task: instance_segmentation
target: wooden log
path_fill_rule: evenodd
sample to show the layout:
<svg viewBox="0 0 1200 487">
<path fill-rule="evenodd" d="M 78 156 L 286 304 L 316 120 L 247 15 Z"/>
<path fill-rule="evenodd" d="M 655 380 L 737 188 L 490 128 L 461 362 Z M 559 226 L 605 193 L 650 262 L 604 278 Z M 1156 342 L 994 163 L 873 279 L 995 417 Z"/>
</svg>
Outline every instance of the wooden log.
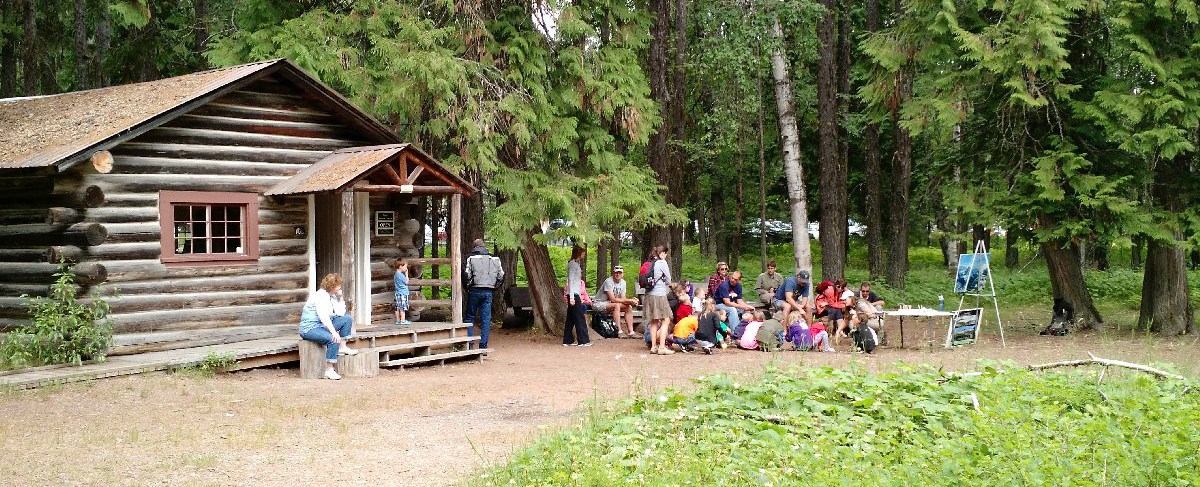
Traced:
<svg viewBox="0 0 1200 487">
<path fill-rule="evenodd" d="M 261 257 L 257 264 L 249 265 L 225 266 L 167 267 L 157 260 L 132 260 L 112 261 L 106 263 L 109 281 L 115 283 L 151 280 L 192 278 L 197 277 L 241 276 L 264 274 L 307 272 L 308 264 L 307 256 L 302 255 Z"/>
<path fill-rule="evenodd" d="M 312 341 L 299 339 L 299 350 L 300 374 L 302 379 L 318 379 L 322 378 L 327 364 L 326 353 L 326 346 Z"/>
<path fill-rule="evenodd" d="M 87 210 L 84 216 L 84 221 L 106 223 L 159 222 L 160 211 L 157 206 L 143 206 L 145 207 L 121 208 L 97 208 Z M 306 225 L 307 215 L 306 209 L 289 206 L 287 211 L 280 211 L 269 207 L 265 209 L 260 207 L 258 214 L 258 220 L 260 224 L 274 224 L 283 223 L 295 225 Z"/>
<path fill-rule="evenodd" d="M 51 207 L 47 209 L 45 223 L 51 225 L 67 225 L 77 223 L 83 220 L 83 216 L 81 212 L 73 208 L 59 207 Z"/>
<path fill-rule="evenodd" d="M 307 284 L 307 272 L 252 274 L 248 275 L 183 278 L 116 283 L 105 283 L 94 287 L 95 291 L 105 295 L 116 293 L 122 296 L 128 296 L 155 293 L 174 293 L 178 294 L 211 292 L 216 290 L 227 291 L 251 291 L 269 289 L 304 289 Z"/>
<path fill-rule="evenodd" d="M 343 125 L 258 119 L 250 120 L 239 118 L 210 115 L 185 114 L 172 121 L 169 125 L 173 126 L 222 130 L 234 130 L 244 132 L 267 134 L 348 139 L 349 132 Z"/>
<path fill-rule="evenodd" d="M 151 242 L 160 240 L 161 228 L 157 222 L 134 222 L 130 223 L 108 223 L 103 225 L 108 232 L 106 243 L 113 243 Z M 295 238 L 295 227 L 301 223 L 289 224 L 259 225 L 259 241 L 281 239 Z"/>
<path fill-rule="evenodd" d="M 87 245 L 98 245 L 108 239 L 108 232 L 104 225 L 96 223 L 79 223 L 67 226 L 43 224 L 29 224 L 0 226 L 0 246 L 11 245 L 23 247 L 64 244 Z"/>
<path fill-rule="evenodd" d="M 303 96 L 273 93 L 263 93 L 239 90 L 218 98 L 215 102 L 220 103 L 228 103 L 285 110 L 301 113 L 324 113 L 322 111 L 312 108 L 315 104 L 309 99 Z"/>
<path fill-rule="evenodd" d="M 47 247 L 29 247 L 25 248 L 0 248 L 0 262 L 47 262 L 45 258 Z"/>
<path fill-rule="evenodd" d="M 343 139 L 266 134 L 249 132 L 177 127 L 179 126 L 156 128 L 138 138 L 138 142 L 159 142 L 179 144 L 188 144 L 226 146 L 257 147 L 300 150 L 329 151 L 360 145 L 360 142 Z"/>
<path fill-rule="evenodd" d="M 63 245 L 61 246 L 49 246 L 43 253 L 43 258 L 47 263 L 72 262 L 81 262 L 83 255 L 83 251 L 77 246 L 69 246 Z"/>
<path fill-rule="evenodd" d="M 114 164 L 114 160 L 112 154 L 104 150 L 94 152 L 90 158 L 90 165 L 91 169 L 98 173 L 106 174 L 112 171 Z"/>
<path fill-rule="evenodd" d="M 411 265 L 417 264 L 418 265 L 450 265 L 452 258 L 407 258 L 408 263 Z"/>
<path fill-rule="evenodd" d="M 304 112 L 271 108 L 249 104 L 238 103 L 233 100 L 227 100 L 221 99 L 203 106 L 189 113 L 196 114 L 245 119 L 252 122 L 256 122 L 260 120 L 268 120 L 314 123 L 327 123 L 336 122 L 335 117 L 328 113 L 320 112 Z"/>
<path fill-rule="evenodd" d="M 115 173 L 124 174 L 212 174 L 216 173 L 228 175 L 257 176 L 292 176 L 309 165 L 305 164 L 289 164 L 274 162 L 258 162 L 191 159 L 122 155 L 117 157 L 120 163 Z"/>
<path fill-rule="evenodd" d="M 58 264 L 42 263 L 0 263 L 0 282 L 15 283 L 48 284 L 54 280 L 53 276 L 58 270 Z M 100 283 L 107 279 L 107 271 L 106 266 L 93 262 L 85 262 L 72 267 L 72 272 L 75 276 L 75 281 L 82 285 L 88 286 Z"/>
<path fill-rule="evenodd" d="M 456 193 L 451 196 L 451 209 L 448 221 L 451 225 L 450 233 L 449 252 L 451 263 L 451 272 L 450 277 L 452 278 L 451 295 L 452 323 L 457 325 L 463 323 L 464 286 L 461 279 L 454 279 L 462 274 L 463 259 L 461 255 L 462 251 L 462 228 L 463 224 L 462 211 L 462 194 Z"/>
<path fill-rule="evenodd" d="M 19 190 L 0 191 L 0 205 L 7 207 L 27 206 L 44 208 L 50 206 L 61 206 L 77 208 L 87 208 L 96 207 L 104 204 L 105 196 L 103 189 L 93 185 L 78 185 L 78 180 L 64 179 L 62 184 L 48 192 Z M 69 183 L 77 184 L 70 187 Z"/>
<path fill-rule="evenodd" d="M 268 338 L 295 336 L 297 332 L 297 324 L 281 324 L 279 325 L 244 326 L 197 330 L 118 334 L 113 337 L 113 342 L 108 352 L 108 356 L 115 356 L 231 343 Z"/>
<path fill-rule="evenodd" d="M 412 186 L 412 187 L 396 185 L 381 185 L 364 184 L 351 187 L 356 192 L 381 193 L 402 193 L 418 195 L 445 195 L 458 194 L 458 189 L 451 186 Z"/>
<path fill-rule="evenodd" d="M 49 284 L 33 284 L 11 283 L 0 283 L 0 296 L 17 297 L 26 294 L 33 296 L 45 296 L 49 294 Z"/>
<path fill-rule="evenodd" d="M 339 357 L 335 369 L 342 378 L 368 378 L 377 376 L 379 372 L 380 358 L 379 353 L 370 348 L 356 348 L 359 353 L 356 355 L 344 355 Z M 352 341 L 350 346 L 354 347 L 355 343 Z"/>
<path fill-rule="evenodd" d="M 451 284 L 452 279 L 409 279 L 409 286 L 446 286 Z"/>
<path fill-rule="evenodd" d="M 302 305 L 292 303 L 263 305 L 222 307 L 199 309 L 165 310 L 115 314 L 111 315 L 114 322 L 114 333 L 126 333 L 160 331 L 175 331 L 266 324 L 298 323 Z"/>
<path fill-rule="evenodd" d="M 300 309 L 309 294 L 303 286 L 290 289 L 264 289 L 229 291 L 219 286 L 205 291 L 181 293 L 167 292 L 133 295 L 121 295 L 109 300 L 113 313 L 129 313 L 167 309 L 173 310 L 200 309 L 219 307 L 246 306 L 272 304 L 293 303 Z M 230 278 L 226 281 L 236 281 L 236 278 Z"/>
<path fill-rule="evenodd" d="M 152 206 L 157 207 L 158 201 L 158 195 L 156 191 L 153 193 L 111 193 L 105 195 L 105 200 L 102 206 L 106 208 L 113 207 L 133 207 Z"/>
<path fill-rule="evenodd" d="M 241 161 L 276 162 L 288 164 L 311 164 L 328 155 L 329 151 L 300 150 L 257 147 L 245 147 L 210 145 L 128 142 L 115 149 L 119 155 L 166 157 L 189 159 L 203 159 Z"/>
<path fill-rule="evenodd" d="M 0 318 L 0 332 L 6 333 L 20 327 L 29 325 L 31 321 L 27 316 L 22 318 Z"/>
<path fill-rule="evenodd" d="M 225 191 L 234 192 L 260 193 L 286 179 L 286 176 L 253 176 L 219 175 L 165 174 L 148 175 L 138 174 L 109 174 L 95 177 L 90 181 L 107 192 L 118 193 L 147 193 L 156 195 L 161 190 Z"/>
<path fill-rule="evenodd" d="M 156 238 L 146 238 L 142 241 L 118 243 L 107 242 L 101 245 L 88 247 L 81 249 L 82 255 L 91 260 L 134 260 L 157 259 L 161 257 L 161 242 Z M 259 245 L 260 257 L 273 256 L 299 255 L 306 253 L 307 243 L 304 239 L 272 239 L 264 240 L 260 238 Z M 46 251 L 47 262 L 56 263 L 58 249 L 51 248 Z M 74 250 L 70 248 L 61 249 L 69 258 Z M 69 260 L 79 261 L 83 258 Z"/>
<path fill-rule="evenodd" d="M 33 208 L 5 207 L 0 209 L 0 225 L 26 224 L 33 223 L 45 223 L 47 219 L 47 210 L 44 208 Z"/>
</svg>

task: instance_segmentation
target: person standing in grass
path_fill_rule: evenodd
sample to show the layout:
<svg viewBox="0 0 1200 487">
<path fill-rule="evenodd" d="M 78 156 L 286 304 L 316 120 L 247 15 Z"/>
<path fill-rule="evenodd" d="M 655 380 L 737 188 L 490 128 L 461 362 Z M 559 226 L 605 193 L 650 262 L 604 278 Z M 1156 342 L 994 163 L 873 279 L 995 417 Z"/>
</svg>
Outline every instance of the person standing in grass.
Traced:
<svg viewBox="0 0 1200 487">
<path fill-rule="evenodd" d="M 563 346 L 577 346 L 587 347 L 592 345 L 590 340 L 585 321 L 585 304 L 582 297 L 583 293 L 582 264 L 586 256 L 586 249 L 575 244 L 572 250 L 572 255 L 567 267 L 568 271 L 565 286 L 568 299 L 568 305 L 566 321 L 564 328 Z"/>
<path fill-rule="evenodd" d="M 409 307 L 408 267 L 406 261 L 402 258 L 396 260 L 394 264 L 395 272 L 394 276 L 395 300 L 395 314 L 396 324 L 401 326 L 410 325 L 411 321 L 407 320 L 406 313 Z"/>
<path fill-rule="evenodd" d="M 311 293 L 302 310 L 299 326 L 299 333 L 302 339 L 315 342 L 326 347 L 326 366 L 323 378 L 337 380 L 342 377 L 334 370 L 338 355 L 357 355 L 357 351 L 345 345 L 346 339 L 352 335 L 353 321 L 349 314 L 349 308 L 342 298 L 342 290 L 343 278 L 334 272 L 323 277 L 319 290 Z"/>
<path fill-rule="evenodd" d="M 656 246 L 651 250 L 649 272 L 650 288 L 647 292 L 645 311 L 648 320 L 651 337 L 651 354 L 670 355 L 675 353 L 666 343 L 673 316 L 667 296 L 670 291 L 671 274 L 668 262 L 669 249 L 665 246 Z"/>
</svg>

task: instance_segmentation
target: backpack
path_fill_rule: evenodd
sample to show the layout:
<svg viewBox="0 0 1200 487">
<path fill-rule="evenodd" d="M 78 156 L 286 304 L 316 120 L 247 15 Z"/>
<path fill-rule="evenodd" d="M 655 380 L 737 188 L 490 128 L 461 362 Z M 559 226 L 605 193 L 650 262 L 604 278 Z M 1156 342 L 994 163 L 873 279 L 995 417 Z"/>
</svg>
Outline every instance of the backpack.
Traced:
<svg viewBox="0 0 1200 487">
<path fill-rule="evenodd" d="M 619 329 L 613 320 L 611 315 L 593 311 L 591 327 L 600 335 L 605 338 L 617 338 L 619 335 Z"/>
<path fill-rule="evenodd" d="M 859 325 L 857 329 L 851 333 L 853 340 L 854 348 L 862 350 L 867 353 L 872 353 L 876 347 L 878 340 L 874 330 L 864 323 Z"/>
<path fill-rule="evenodd" d="M 648 291 L 652 288 L 655 283 L 652 274 L 654 261 L 646 261 L 642 263 L 639 272 L 637 282 L 639 287 Z"/>
</svg>

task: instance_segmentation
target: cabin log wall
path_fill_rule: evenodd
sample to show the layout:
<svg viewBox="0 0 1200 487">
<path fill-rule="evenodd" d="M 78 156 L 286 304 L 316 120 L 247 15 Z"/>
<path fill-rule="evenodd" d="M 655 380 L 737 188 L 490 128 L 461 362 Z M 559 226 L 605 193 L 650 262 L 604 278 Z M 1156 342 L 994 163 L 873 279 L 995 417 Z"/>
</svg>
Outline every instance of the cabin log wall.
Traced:
<svg viewBox="0 0 1200 487">
<path fill-rule="evenodd" d="M 46 295 L 57 262 L 61 258 L 76 262 L 77 281 L 85 285 L 84 291 L 110 296 L 115 335 L 113 355 L 230 341 L 249 332 L 238 328 L 292 330 L 306 296 L 308 262 L 306 237 L 296 235 L 296 227 L 308 228 L 306 197 L 259 198 L 259 261 L 246 265 L 165 266 L 161 261 L 158 197 L 159 190 L 242 192 L 261 193 L 337 149 L 379 143 L 365 139 L 296 87 L 267 77 L 220 98 L 110 150 L 114 158 L 114 169 L 106 175 L 82 169 L 83 163 L 60 175 L 32 174 L 0 177 L 0 332 L 28 318 L 21 294 Z M 155 333 L 172 336 L 170 340 L 154 340 Z M 180 331 L 196 332 L 180 337 Z"/>
</svg>

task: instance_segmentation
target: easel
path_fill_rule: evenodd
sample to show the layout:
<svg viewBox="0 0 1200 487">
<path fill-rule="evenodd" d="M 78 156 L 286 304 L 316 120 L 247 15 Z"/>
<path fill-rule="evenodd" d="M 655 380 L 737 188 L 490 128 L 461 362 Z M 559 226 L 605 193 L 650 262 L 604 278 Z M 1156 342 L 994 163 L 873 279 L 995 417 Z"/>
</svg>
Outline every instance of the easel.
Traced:
<svg viewBox="0 0 1200 487">
<path fill-rule="evenodd" d="M 990 293 L 985 294 L 981 293 L 973 293 L 969 290 L 961 295 L 958 310 L 962 310 L 965 297 L 969 295 L 975 297 L 975 307 L 981 309 L 980 298 L 991 298 L 996 315 L 997 321 L 997 326 L 1000 332 L 1002 347 L 1006 347 L 1005 337 L 999 310 L 997 297 L 990 267 L 990 254 L 986 262 L 986 276 Z M 974 253 L 978 256 L 979 254 L 987 255 L 986 243 L 982 240 L 978 240 L 976 244 Z M 953 332 L 953 320 L 951 320 L 951 324 L 948 330 L 945 347 L 950 349 Z M 982 317 L 980 317 L 979 329 L 982 329 Z"/>
</svg>

